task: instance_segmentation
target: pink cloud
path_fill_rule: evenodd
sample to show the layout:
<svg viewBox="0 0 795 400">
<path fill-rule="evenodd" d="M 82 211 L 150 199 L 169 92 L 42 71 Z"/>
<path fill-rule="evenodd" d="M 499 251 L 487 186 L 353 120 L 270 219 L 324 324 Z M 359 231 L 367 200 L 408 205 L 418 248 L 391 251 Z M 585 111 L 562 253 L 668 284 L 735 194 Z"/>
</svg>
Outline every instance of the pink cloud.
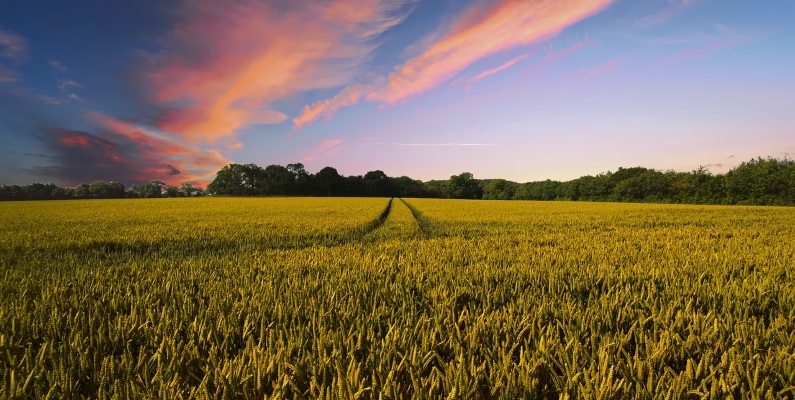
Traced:
<svg viewBox="0 0 795 400">
<path fill-rule="evenodd" d="M 323 141 L 318 145 L 308 151 L 303 157 L 302 162 L 314 160 L 320 158 L 327 157 L 331 157 L 337 154 L 341 150 L 343 149 L 342 143 L 342 139 L 332 139 Z"/>
<path fill-rule="evenodd" d="M 487 77 L 512 67 L 525 58 L 530 56 L 526 54 L 514 58 L 506 62 L 499 66 L 482 72 L 470 78 L 461 82 L 465 82 L 468 86 Z"/>
<path fill-rule="evenodd" d="M 507 50 L 528 44 L 554 36 L 567 27 L 601 10 L 612 2 L 608 0 L 596 0 L 576 1 L 572 0 L 542 1 L 504 0 L 496 1 L 487 8 L 479 7 L 472 8 L 462 15 L 447 34 L 416 57 L 397 67 L 389 77 L 387 85 L 381 90 L 370 95 L 367 99 L 392 104 L 424 92 L 450 79 L 479 59 Z"/>
<path fill-rule="evenodd" d="M 346 87 L 332 98 L 316 102 L 311 105 L 307 105 L 302 111 L 300 115 L 292 120 L 296 129 L 299 129 L 308 125 L 321 117 L 328 120 L 341 108 L 357 104 L 370 93 L 373 91 L 373 87 L 368 85 L 357 84 L 353 84 Z"/>
<path fill-rule="evenodd" d="M 705 46 L 685 51 L 678 54 L 675 58 L 676 61 L 682 61 L 702 57 L 712 53 L 720 49 L 737 45 L 742 43 L 742 40 L 713 40 Z"/>
<path fill-rule="evenodd" d="M 269 124 L 283 122 L 288 117 L 273 106 L 275 102 L 308 90 L 341 86 L 350 81 L 374 49 L 373 39 L 405 18 L 406 13 L 401 11 L 407 0 L 338 0 L 319 2 L 291 2 L 280 4 L 265 1 L 247 0 L 232 2 L 209 0 L 188 1 L 180 13 L 181 20 L 163 40 L 165 50 L 149 59 L 152 70 L 145 77 L 153 92 L 154 101 L 172 109 L 161 116 L 158 128 L 198 143 L 211 143 L 223 138 L 233 137 L 240 128 L 256 124 Z"/>
<path fill-rule="evenodd" d="M 622 56 L 608 60 L 593 67 L 587 69 L 583 72 L 587 75 L 595 75 L 607 73 L 611 72 L 618 68 L 624 61 L 626 57 Z"/>
<path fill-rule="evenodd" d="M 65 145 L 72 147 L 73 146 L 86 147 L 90 147 L 90 140 L 87 136 L 74 134 L 75 135 L 63 136 L 57 139 Z"/>
<path fill-rule="evenodd" d="M 583 1 L 567 0 L 498 0 L 471 7 L 459 16 L 447 31 L 433 34 L 421 42 L 425 49 L 412 48 L 417 54 L 395 69 L 383 83 L 356 88 L 346 87 L 334 98 L 307 106 L 294 122 L 297 129 L 323 116 L 328 117 L 341 107 L 352 105 L 364 100 L 379 102 L 383 104 L 394 104 L 427 91 L 451 79 L 477 61 L 489 56 L 555 36 L 565 28 L 607 7 L 613 0 L 587 0 Z M 509 65 L 504 65 L 493 71 L 486 71 L 492 74 L 510 67 L 520 60 L 512 60 Z"/>
<path fill-rule="evenodd" d="M 204 149 L 196 146 L 186 145 L 173 138 L 133 124 L 96 113 L 89 113 L 87 117 L 100 125 L 119 141 L 132 143 L 136 160 L 127 159 L 120 156 L 108 155 L 112 160 L 124 164 L 130 164 L 136 169 L 137 173 L 134 178 L 142 181 L 155 179 L 170 184 L 175 185 L 181 182 L 190 182 L 203 186 L 209 183 L 218 170 L 229 163 L 218 151 Z M 70 138 L 66 140 L 76 144 L 85 143 Z"/>
</svg>

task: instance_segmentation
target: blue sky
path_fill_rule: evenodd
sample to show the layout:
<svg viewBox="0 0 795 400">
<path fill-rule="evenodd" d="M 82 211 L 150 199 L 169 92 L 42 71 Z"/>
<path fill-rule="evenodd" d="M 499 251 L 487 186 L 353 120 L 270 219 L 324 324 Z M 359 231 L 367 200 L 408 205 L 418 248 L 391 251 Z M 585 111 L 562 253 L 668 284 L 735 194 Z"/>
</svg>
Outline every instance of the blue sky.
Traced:
<svg viewBox="0 0 795 400">
<path fill-rule="evenodd" d="M 407 175 L 421 180 L 442 179 L 467 170 L 479 178 L 505 178 L 521 182 L 548 178 L 564 180 L 632 166 L 688 171 L 704 165 L 717 174 L 756 156 L 791 157 L 795 152 L 795 65 L 795 1 L 626 0 L 490 1 L 434 0 L 219 1 L 218 0 L 164 2 L 41 1 L 5 3 L 0 18 L 0 184 L 52 182 L 67 186 L 99 180 L 115 180 L 130 184 L 156 179 L 172 184 L 187 182 L 207 184 L 226 163 L 286 164 L 302 161 L 311 173 L 330 165 L 346 176 L 379 169 L 391 176 Z"/>
</svg>

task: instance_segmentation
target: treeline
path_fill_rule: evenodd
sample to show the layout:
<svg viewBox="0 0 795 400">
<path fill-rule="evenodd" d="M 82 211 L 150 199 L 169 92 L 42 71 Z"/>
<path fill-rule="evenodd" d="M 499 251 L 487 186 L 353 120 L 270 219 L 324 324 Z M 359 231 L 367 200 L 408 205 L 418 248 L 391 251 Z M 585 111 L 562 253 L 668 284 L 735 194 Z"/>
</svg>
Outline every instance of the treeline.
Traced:
<svg viewBox="0 0 795 400">
<path fill-rule="evenodd" d="M 742 163 L 725 174 L 713 175 L 703 167 L 691 172 L 658 171 L 642 167 L 624 168 L 594 176 L 586 176 L 566 182 L 548 180 L 521 184 L 500 179 L 484 181 L 482 199 L 557 200 L 637 202 L 695 204 L 789 205 L 795 205 L 795 161 L 786 159 L 758 158 Z"/>
<path fill-rule="evenodd" d="M 187 183 L 177 187 L 155 181 L 133 186 L 128 190 L 119 182 L 96 182 L 71 188 L 60 188 L 53 184 L 11 185 L 0 186 L 0 200 L 36 200 L 59 199 L 183 197 L 210 195 L 243 196 L 319 196 L 426 197 L 468 199 L 603 201 L 705 204 L 788 205 L 795 205 L 795 161 L 787 159 L 759 158 L 742 163 L 725 174 L 713 174 L 703 168 L 689 172 L 661 171 L 640 167 L 620 168 L 616 171 L 565 181 L 551 180 L 521 183 L 501 179 L 479 180 L 467 172 L 452 176 L 448 180 L 420 181 L 405 176 L 390 177 L 380 170 L 370 171 L 363 175 L 343 176 L 333 167 L 326 167 L 314 174 L 308 173 L 302 164 L 272 165 L 263 168 L 255 164 L 231 164 L 222 168 L 205 190 Z"/>
<path fill-rule="evenodd" d="M 205 190 L 188 183 L 184 183 L 179 187 L 171 186 L 159 181 L 152 181 L 139 185 L 133 185 L 128 189 L 120 182 L 109 182 L 100 181 L 89 184 L 81 184 L 73 188 L 63 188 L 51 183 L 47 184 L 37 183 L 26 185 L 0 185 L 0 200 L 56 200 L 79 199 L 104 199 L 137 198 L 184 197 L 205 196 Z"/>
<path fill-rule="evenodd" d="M 217 174 L 216 179 L 207 186 L 207 191 L 214 195 L 249 196 L 324 196 L 359 197 L 439 197 L 439 194 L 432 191 L 421 181 L 412 179 L 406 176 L 390 177 L 380 170 L 368 172 L 362 176 L 341 176 L 335 168 L 326 167 L 314 174 L 307 173 L 303 164 L 297 163 L 285 166 L 271 165 L 263 168 L 255 164 L 231 164 L 222 168 Z"/>
</svg>

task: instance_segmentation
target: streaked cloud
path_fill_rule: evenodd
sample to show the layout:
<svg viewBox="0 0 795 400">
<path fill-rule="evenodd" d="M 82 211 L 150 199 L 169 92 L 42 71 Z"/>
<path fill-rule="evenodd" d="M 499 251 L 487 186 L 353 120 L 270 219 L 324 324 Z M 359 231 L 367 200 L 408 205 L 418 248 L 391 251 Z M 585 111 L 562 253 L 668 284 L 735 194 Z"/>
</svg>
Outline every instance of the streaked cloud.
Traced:
<svg viewBox="0 0 795 400">
<path fill-rule="evenodd" d="M 98 124 L 103 131 L 107 133 L 104 138 L 114 143 L 117 147 L 134 156 L 130 158 L 118 159 L 111 157 L 111 160 L 127 165 L 134 180 L 140 181 L 156 179 L 175 185 L 181 182 L 189 182 L 205 185 L 211 181 L 214 174 L 222 167 L 230 163 L 218 151 L 205 149 L 197 146 L 187 145 L 174 138 L 134 124 L 116 119 L 97 113 L 89 113 L 88 118 Z M 173 171 L 181 171 L 175 175 Z"/>
<path fill-rule="evenodd" d="M 383 82 L 365 88 L 344 88 L 337 97 L 308 106 L 294 121 L 297 128 L 303 126 L 322 116 L 326 116 L 344 106 L 352 105 L 364 100 L 388 104 L 394 104 L 418 95 L 450 80 L 477 61 L 502 52 L 553 37 L 567 27 L 607 7 L 612 0 L 587 0 L 583 1 L 565 0 L 538 0 L 534 1 L 514 0 L 502 0 L 491 2 L 482 2 L 465 10 L 445 32 L 430 35 L 431 40 L 423 40 L 424 49 L 413 48 L 414 56 L 394 69 Z M 503 67 L 508 68 L 520 60 Z"/>
<path fill-rule="evenodd" d="M 724 48 L 738 45 L 744 42 L 741 40 L 714 40 L 701 47 L 694 48 L 680 53 L 675 56 L 675 61 L 682 61 L 702 57 Z"/>
<path fill-rule="evenodd" d="M 477 61 L 500 52 L 552 37 L 567 27 L 601 10 L 612 2 L 608 0 L 594 0 L 576 1 L 572 0 L 542 1 L 503 0 L 471 8 L 459 17 L 457 21 L 446 35 L 426 49 L 418 56 L 395 68 L 384 88 L 370 95 L 367 99 L 389 104 L 393 104 L 424 92 L 450 79 Z"/>
<path fill-rule="evenodd" d="M 158 128 L 196 143 L 213 143 L 223 138 L 233 137 L 238 129 L 252 125 L 280 123 L 288 117 L 274 106 L 276 102 L 309 90 L 336 87 L 347 84 L 359 73 L 377 45 L 378 35 L 405 19 L 407 0 L 341 0 L 317 2 L 291 2 L 279 3 L 250 0 L 233 2 L 204 0 L 186 3 L 180 13 L 180 22 L 163 38 L 164 50 L 150 57 L 145 79 L 153 94 L 151 100 L 164 109 L 157 123 Z"/>
<path fill-rule="evenodd" d="M 555 50 L 551 43 L 547 50 L 546 54 L 543 59 L 544 62 L 549 62 L 553 60 L 565 57 L 592 44 L 592 41 L 587 38 L 585 39 L 576 41 L 563 48 L 559 50 Z"/>
<path fill-rule="evenodd" d="M 67 92 L 72 88 L 83 88 L 82 84 L 79 83 L 75 81 L 67 79 L 58 79 L 57 81 L 57 85 L 58 89 L 62 92 Z"/>
<path fill-rule="evenodd" d="M 368 144 L 383 145 L 391 145 L 405 147 L 466 147 L 489 146 L 494 146 L 497 144 L 491 143 L 413 143 L 391 142 L 371 142 Z"/>
<path fill-rule="evenodd" d="M 308 125 L 320 118 L 330 120 L 339 109 L 345 107 L 357 104 L 364 98 L 373 91 L 373 86 L 360 84 L 358 83 L 347 86 L 334 97 L 305 106 L 300 115 L 292 120 L 295 128 L 299 129 Z"/>
<path fill-rule="evenodd" d="M 57 98 L 49 96 L 42 96 L 39 96 L 39 99 L 46 104 L 51 105 L 61 105 L 62 101 Z"/>
<path fill-rule="evenodd" d="M 305 162 L 313 160 L 320 158 L 331 157 L 337 154 L 341 150 L 343 149 L 342 143 L 342 139 L 333 139 L 329 140 L 325 140 L 307 152 L 305 154 L 301 161 Z"/>
<path fill-rule="evenodd" d="M 469 86 L 485 78 L 512 67 L 522 60 L 523 60 L 530 56 L 528 54 L 524 54 L 514 58 L 506 62 L 499 66 L 482 72 L 470 78 L 464 80 L 458 81 L 466 84 Z"/>
<path fill-rule="evenodd" d="M 14 71 L 0 66 L 0 84 L 5 83 L 14 82 L 18 80 L 19 79 L 19 75 Z"/>
<path fill-rule="evenodd" d="M 74 93 L 70 93 L 72 94 L 67 95 L 67 97 L 76 101 L 83 102 L 85 102 L 85 100 L 80 97 L 76 94 Z"/>
<path fill-rule="evenodd" d="M 28 40 L 21 36 L 15 34 L 9 31 L 4 30 L 0 27 L 0 58 L 5 58 L 15 60 L 23 58 L 27 55 L 28 49 Z"/>
<path fill-rule="evenodd" d="M 668 0 L 666 6 L 656 12 L 636 19 L 634 25 L 636 28 L 645 29 L 660 25 L 679 15 L 689 8 L 701 2 L 700 0 Z"/>
<path fill-rule="evenodd" d="M 50 67 L 57 71 L 62 72 L 66 72 L 67 70 L 66 66 L 65 66 L 59 61 L 50 59 L 49 61 L 48 59 L 48 65 L 49 63 Z"/>
<path fill-rule="evenodd" d="M 626 56 L 618 56 L 620 57 L 613 58 L 603 62 L 585 70 L 584 73 L 587 75 L 597 75 L 611 72 L 618 68 L 626 59 Z"/>
</svg>

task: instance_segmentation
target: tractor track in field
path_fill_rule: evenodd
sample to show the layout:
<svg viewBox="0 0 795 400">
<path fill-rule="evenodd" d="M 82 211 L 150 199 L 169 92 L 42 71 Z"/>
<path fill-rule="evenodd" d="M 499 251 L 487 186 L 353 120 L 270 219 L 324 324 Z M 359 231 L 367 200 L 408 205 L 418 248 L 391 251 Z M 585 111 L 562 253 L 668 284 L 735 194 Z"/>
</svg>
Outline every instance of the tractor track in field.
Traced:
<svg viewBox="0 0 795 400">
<path fill-rule="evenodd" d="M 431 237 L 440 235 L 440 230 L 426 217 L 422 213 L 409 203 L 402 198 L 399 199 L 410 211 L 417 223 L 420 229 L 421 236 L 426 239 Z"/>
<path fill-rule="evenodd" d="M 372 232 L 382 226 L 386 221 L 389 216 L 391 211 L 394 198 L 390 198 L 385 208 L 379 216 L 379 217 L 367 224 L 361 232 L 360 237 L 356 239 L 360 241 L 362 237 Z"/>
<path fill-rule="evenodd" d="M 337 236 L 323 239 L 309 238 L 303 242 L 299 242 L 289 245 L 281 245 L 269 246 L 262 243 L 251 242 L 242 244 L 235 240 L 182 241 L 178 240 L 168 240 L 152 242 L 141 240 L 130 242 L 101 241 L 82 244 L 73 244 L 62 247 L 58 257 L 78 257 L 88 259 L 98 258 L 106 261 L 145 256 L 154 257 L 170 253 L 178 249 L 185 256 L 192 257 L 209 254 L 216 254 L 233 249 L 240 251 L 249 251 L 267 249 L 296 250 L 318 246 L 326 246 L 333 247 L 359 243 L 366 243 L 365 237 L 369 234 L 383 226 L 389 217 L 392 210 L 394 198 L 390 198 L 387 204 L 378 217 L 364 225 Z M 0 257 L 12 266 L 31 256 L 51 253 L 53 249 L 41 248 L 13 248 L 0 251 Z M 413 215 L 417 218 L 416 210 L 409 206 Z"/>
</svg>

